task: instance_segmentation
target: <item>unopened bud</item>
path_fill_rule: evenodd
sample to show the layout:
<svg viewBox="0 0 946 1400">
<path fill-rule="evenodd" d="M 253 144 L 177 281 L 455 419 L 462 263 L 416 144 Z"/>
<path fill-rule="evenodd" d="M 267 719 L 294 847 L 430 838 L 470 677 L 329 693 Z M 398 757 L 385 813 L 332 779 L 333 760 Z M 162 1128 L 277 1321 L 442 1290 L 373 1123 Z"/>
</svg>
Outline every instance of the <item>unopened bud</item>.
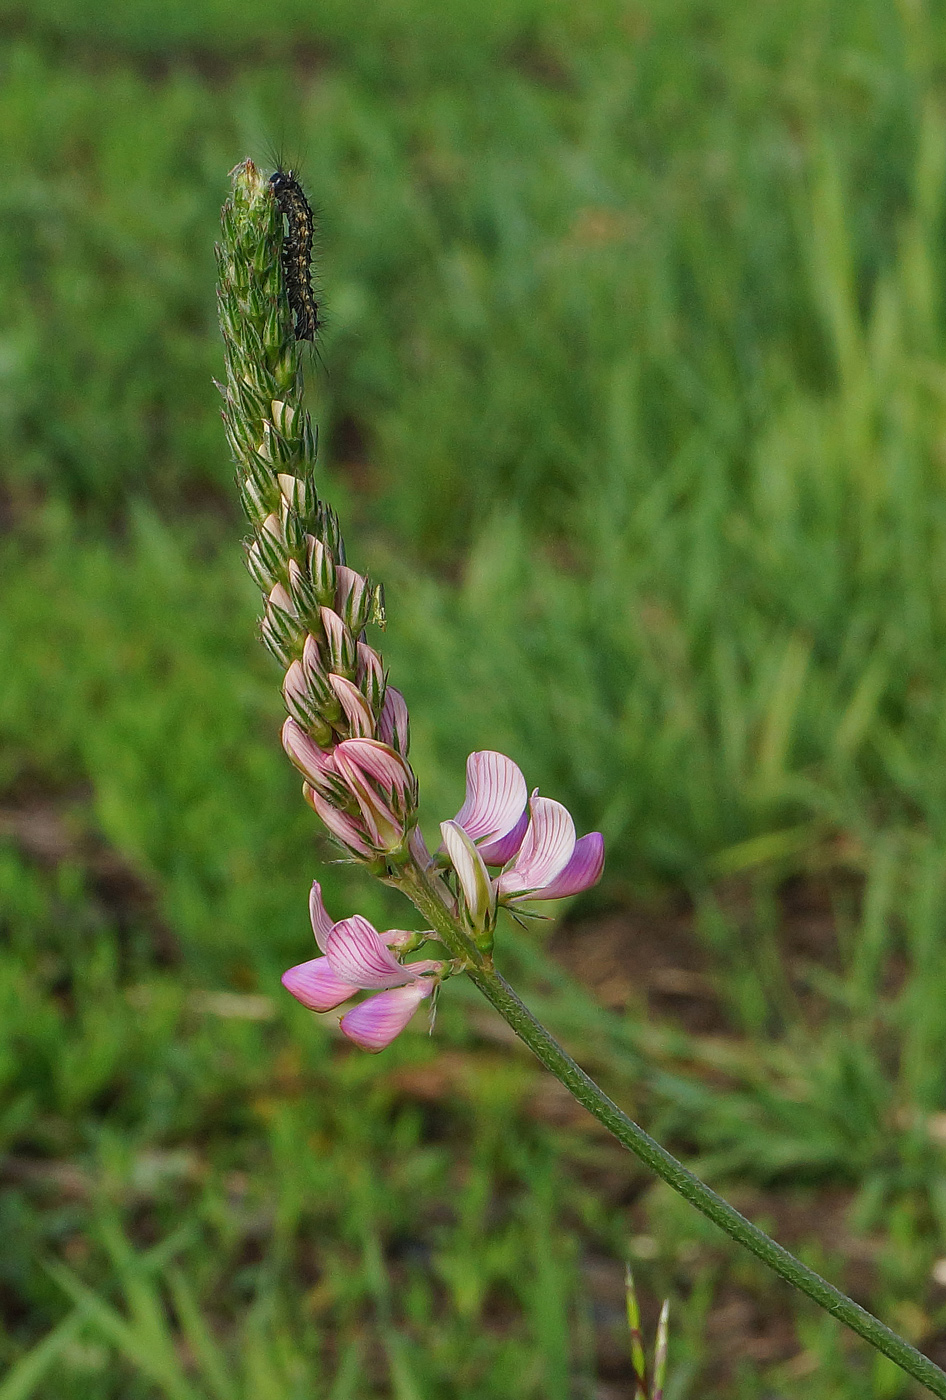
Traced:
<svg viewBox="0 0 946 1400">
<path fill-rule="evenodd" d="M 306 572 L 295 559 L 290 559 L 288 567 L 288 587 L 297 612 L 303 618 L 315 620 L 319 618 L 320 609 L 313 585 Z"/>
<path fill-rule="evenodd" d="M 384 701 L 378 724 L 378 737 L 405 758 L 408 754 L 410 741 L 408 708 L 402 692 L 389 684 L 385 691 Z"/>
<path fill-rule="evenodd" d="M 276 575 L 270 572 L 266 566 L 258 543 L 254 540 L 246 549 L 246 565 L 252 579 L 263 592 L 268 593 L 277 580 Z"/>
<path fill-rule="evenodd" d="M 309 573 L 321 606 L 331 606 L 335 597 L 337 581 L 337 571 L 334 558 L 323 542 L 312 535 L 307 535 L 307 560 Z"/>
<path fill-rule="evenodd" d="M 295 431 L 295 427 L 298 411 L 295 407 L 282 400 L 273 400 L 270 406 L 273 423 L 279 433 L 286 437 L 292 436 Z"/>
<path fill-rule="evenodd" d="M 334 737 L 333 731 L 323 714 L 318 698 L 311 689 L 303 663 L 296 658 L 288 668 L 283 682 L 282 691 L 287 708 L 290 714 L 309 735 L 323 748 L 327 748 L 332 744 Z M 333 703 L 337 709 L 339 703 L 334 695 L 330 692 Z"/>
<path fill-rule="evenodd" d="M 322 607 L 320 614 L 325 633 L 328 663 L 330 670 L 351 680 L 355 677 L 357 666 L 357 656 L 355 640 L 337 613 L 329 607 Z"/>
<path fill-rule="evenodd" d="M 264 521 L 257 535 L 257 545 L 262 564 L 271 574 L 275 582 L 285 569 L 286 549 L 281 523 L 276 513 L 270 513 Z"/>
<path fill-rule="evenodd" d="M 315 511 L 318 499 L 314 484 L 311 478 L 296 476 L 281 472 L 277 477 L 281 493 L 288 506 L 300 516 L 306 519 Z"/>
<path fill-rule="evenodd" d="M 370 738 L 374 736 L 375 728 L 375 719 L 367 700 L 352 682 L 347 678 L 330 672 L 328 679 L 343 709 L 352 736 Z"/>
<path fill-rule="evenodd" d="M 284 723 L 281 734 L 284 749 L 290 759 L 309 784 L 330 800 L 342 800 L 346 792 L 345 785 L 336 773 L 331 753 L 323 750 L 302 728 L 291 716 Z"/>
<path fill-rule="evenodd" d="M 357 679 L 360 688 L 376 716 L 380 715 L 384 700 L 385 686 L 385 676 L 381 659 L 375 651 L 364 643 L 358 642 L 357 647 L 358 664 Z"/>
<path fill-rule="evenodd" d="M 336 609 L 354 636 L 360 634 L 366 625 L 370 614 L 372 601 L 370 588 L 366 578 L 350 568 L 341 565 L 338 570 L 338 578 L 336 594 Z"/>
</svg>

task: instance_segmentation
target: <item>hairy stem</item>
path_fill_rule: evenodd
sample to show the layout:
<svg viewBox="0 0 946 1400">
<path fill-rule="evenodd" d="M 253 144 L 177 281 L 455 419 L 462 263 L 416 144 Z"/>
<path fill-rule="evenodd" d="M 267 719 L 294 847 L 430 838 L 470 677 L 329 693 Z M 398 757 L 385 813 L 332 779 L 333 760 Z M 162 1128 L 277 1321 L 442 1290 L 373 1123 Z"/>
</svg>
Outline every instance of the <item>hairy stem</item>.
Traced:
<svg viewBox="0 0 946 1400">
<path fill-rule="evenodd" d="M 616 1105 L 539 1022 L 484 954 L 469 958 L 469 941 L 418 871 L 407 870 L 397 883 L 431 924 L 450 951 L 468 961 L 468 975 L 512 1029 L 541 1062 L 618 1141 L 703 1214 L 795 1288 L 834 1316 L 936 1395 L 946 1400 L 946 1373 L 922 1353 L 762 1231 L 689 1170 Z"/>
</svg>

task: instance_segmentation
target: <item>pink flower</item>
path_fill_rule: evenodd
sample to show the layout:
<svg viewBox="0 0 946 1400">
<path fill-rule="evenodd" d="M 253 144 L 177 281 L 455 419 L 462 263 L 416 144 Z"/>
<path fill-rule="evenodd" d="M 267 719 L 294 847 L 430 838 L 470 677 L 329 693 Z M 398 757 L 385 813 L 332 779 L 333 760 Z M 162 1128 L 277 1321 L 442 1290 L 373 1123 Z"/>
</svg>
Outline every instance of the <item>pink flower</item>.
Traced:
<svg viewBox="0 0 946 1400">
<path fill-rule="evenodd" d="M 381 935 L 359 914 L 333 924 L 323 905 L 319 883 L 314 881 L 310 897 L 310 912 L 314 934 L 322 955 L 288 970 L 281 980 L 289 992 L 306 1007 L 318 1012 L 330 1011 L 362 990 L 376 992 L 341 1018 L 341 1031 L 362 1048 L 376 1052 L 385 1048 L 404 1029 L 423 999 L 430 995 L 441 979 L 444 964 L 433 960 L 422 960 L 406 965 L 400 963 L 392 950 L 416 945 L 418 935 L 401 930 L 390 930 Z"/>
<path fill-rule="evenodd" d="M 406 759 L 380 740 L 358 736 L 341 741 L 330 749 L 322 749 L 302 728 L 292 716 L 283 724 L 282 739 L 285 751 L 306 780 L 305 796 L 333 836 L 357 856 L 392 855 L 402 851 L 410 837 L 417 800 L 417 781 Z M 347 680 L 331 675 L 330 681 L 357 693 Z"/>
<path fill-rule="evenodd" d="M 591 887 L 600 879 L 604 862 L 604 841 L 597 831 L 577 840 L 572 817 L 560 803 L 538 796 L 537 789 L 528 800 L 525 780 L 518 766 L 504 755 L 490 751 L 472 753 L 467 762 L 467 797 L 454 821 L 441 824 L 445 850 L 455 870 L 473 928 L 488 927 L 497 903 L 515 906 L 525 899 L 547 900 L 567 897 Z M 497 878 L 490 881 L 485 868 L 488 864 L 505 866 Z"/>
</svg>

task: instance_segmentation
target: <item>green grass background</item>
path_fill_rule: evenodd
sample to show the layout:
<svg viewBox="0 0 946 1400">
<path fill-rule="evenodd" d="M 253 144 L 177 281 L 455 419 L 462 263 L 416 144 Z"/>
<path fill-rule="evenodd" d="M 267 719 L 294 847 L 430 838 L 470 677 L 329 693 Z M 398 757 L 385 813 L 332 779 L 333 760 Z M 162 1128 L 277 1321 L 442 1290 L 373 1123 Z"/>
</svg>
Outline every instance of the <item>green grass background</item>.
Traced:
<svg viewBox="0 0 946 1400">
<path fill-rule="evenodd" d="M 342 513 L 351 557 L 388 585 L 387 663 L 409 699 L 427 826 L 457 810 L 468 751 L 499 747 L 609 842 L 606 881 L 572 918 L 689 900 L 729 1027 L 713 1038 L 599 1006 L 530 939 L 505 933 L 505 962 L 555 1030 L 634 1112 L 758 1214 L 801 1211 L 800 1248 L 946 1363 L 946 1291 L 930 1272 L 946 1250 L 946 284 L 946 11 L 938 0 L 802 0 L 793 6 L 700 0 L 375 0 L 188 0 L 8 0 L 0 9 L 0 443 L 2 447 L 0 663 L 0 1364 L 0 1400 L 169 1396 L 173 1400 L 473 1400 L 631 1396 L 619 1277 L 635 1250 L 645 1298 L 672 1297 L 671 1400 L 896 1397 L 918 1393 L 732 1251 L 576 1118 L 534 1111 L 543 1081 L 464 988 L 449 986 L 433 1041 L 413 1032 L 379 1060 L 357 1055 L 278 991 L 279 971 L 309 955 L 305 892 L 317 873 L 333 911 L 395 921 L 405 914 L 321 844 L 280 749 L 278 677 L 254 638 L 256 599 L 241 566 L 241 525 L 212 384 L 223 360 L 215 323 L 212 246 L 229 167 L 274 146 L 299 165 L 322 220 L 320 270 L 329 323 L 308 392 L 321 431 L 322 489 Z M 780 889 L 815 872 L 835 891 L 835 953 L 808 966 L 809 998 L 785 976 Z M 822 1220 L 834 1202 L 860 1246 L 861 1274 Z M 751 1345 L 774 1317 L 790 1329 L 782 1351 Z M 745 1316 L 727 1342 L 726 1306 Z"/>
</svg>

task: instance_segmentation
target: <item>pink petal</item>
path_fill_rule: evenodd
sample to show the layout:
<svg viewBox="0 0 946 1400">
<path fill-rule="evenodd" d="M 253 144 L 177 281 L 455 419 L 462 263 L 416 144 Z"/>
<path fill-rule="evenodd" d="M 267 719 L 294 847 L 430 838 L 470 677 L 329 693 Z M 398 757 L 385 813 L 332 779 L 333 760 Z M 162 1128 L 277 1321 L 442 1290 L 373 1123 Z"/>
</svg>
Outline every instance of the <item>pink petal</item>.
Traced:
<svg viewBox="0 0 946 1400">
<path fill-rule="evenodd" d="M 330 833 L 357 855 L 368 856 L 375 854 L 373 848 L 367 843 L 363 830 L 354 819 L 334 806 L 310 786 L 305 785 L 304 794 L 307 800 L 328 829 Z"/>
<path fill-rule="evenodd" d="M 534 796 L 530 803 L 531 821 L 519 852 L 512 867 L 499 876 L 498 885 L 501 896 L 544 887 L 563 871 L 572 856 L 576 843 L 574 823 L 565 806 L 550 799 Z"/>
<path fill-rule="evenodd" d="M 378 726 L 379 737 L 387 744 L 398 752 L 406 756 L 409 748 L 409 716 L 406 702 L 401 692 L 392 686 L 387 686 Z"/>
<path fill-rule="evenodd" d="M 357 737 L 342 741 L 335 750 L 337 759 L 352 760 L 387 793 L 403 801 L 406 795 L 413 797 L 416 783 L 412 770 L 403 758 L 386 744 L 374 739 Z"/>
<path fill-rule="evenodd" d="M 318 946 L 324 954 L 328 936 L 334 926 L 334 922 L 328 914 L 322 900 L 321 887 L 318 881 L 314 881 L 311 888 L 309 900 L 309 911 L 314 934 Z"/>
<path fill-rule="evenodd" d="M 416 975 L 411 969 L 398 963 L 379 934 L 364 916 L 355 915 L 336 924 L 326 942 L 326 953 L 334 970 L 342 981 L 352 983 L 363 989 L 391 988 L 401 986 L 413 981 Z"/>
<path fill-rule="evenodd" d="M 370 647 L 359 641 L 356 645 L 358 676 L 358 683 L 366 695 L 374 691 L 380 696 L 383 690 L 384 682 L 384 672 L 381 660 L 377 653 Z"/>
<path fill-rule="evenodd" d="M 360 765 L 353 761 L 350 752 L 342 756 L 336 765 L 348 789 L 357 802 L 366 827 L 375 847 L 379 850 L 396 851 L 404 842 L 404 825 L 398 816 L 368 780 Z"/>
<path fill-rule="evenodd" d="M 411 854 L 421 870 L 425 871 L 432 865 L 433 860 L 419 827 L 415 826 L 411 831 L 408 840 L 408 846 Z"/>
<path fill-rule="evenodd" d="M 340 1028 L 345 1035 L 361 1048 L 375 1053 L 385 1049 L 407 1025 L 420 1003 L 433 989 L 436 980 L 428 978 L 394 990 L 384 991 L 365 1000 L 342 1018 Z"/>
<path fill-rule="evenodd" d="M 467 833 L 456 821 L 446 821 L 440 824 L 444 845 L 457 876 L 464 902 L 474 928 L 486 929 L 495 911 L 495 891 L 480 853 Z"/>
<path fill-rule="evenodd" d="M 281 981 L 294 998 L 309 1009 L 318 1012 L 329 1011 L 355 995 L 359 988 L 342 980 L 331 967 L 326 957 L 320 957 L 291 968 L 283 974 Z"/>
<path fill-rule="evenodd" d="M 310 784 L 323 793 L 330 793 L 338 789 L 332 752 L 322 750 L 291 716 L 284 722 L 281 733 L 283 747 L 292 762 Z"/>
<path fill-rule="evenodd" d="M 508 833 L 516 826 L 526 805 L 528 794 L 524 777 L 516 764 L 503 754 L 493 751 L 480 751 L 469 754 L 467 762 L 466 799 L 455 820 L 474 841 L 484 840 L 494 842 Z"/>
<path fill-rule="evenodd" d="M 597 883 L 603 871 L 605 854 L 603 836 L 595 831 L 579 839 L 576 844 L 572 856 L 562 871 L 548 885 L 534 891 L 532 897 L 537 899 L 546 900 L 562 898 L 579 893 Z"/>
<path fill-rule="evenodd" d="M 519 851 L 530 821 L 528 807 L 523 812 L 517 824 L 509 833 L 495 841 L 480 845 L 478 849 L 484 862 L 490 865 L 505 865 Z"/>
<path fill-rule="evenodd" d="M 353 736 L 371 737 L 374 731 L 375 721 L 368 701 L 351 681 L 335 673 L 329 673 L 328 680 L 342 706 Z"/>
<path fill-rule="evenodd" d="M 278 609 L 296 617 L 296 609 L 291 597 L 283 585 L 278 581 L 268 595 L 268 602 Z"/>
</svg>

